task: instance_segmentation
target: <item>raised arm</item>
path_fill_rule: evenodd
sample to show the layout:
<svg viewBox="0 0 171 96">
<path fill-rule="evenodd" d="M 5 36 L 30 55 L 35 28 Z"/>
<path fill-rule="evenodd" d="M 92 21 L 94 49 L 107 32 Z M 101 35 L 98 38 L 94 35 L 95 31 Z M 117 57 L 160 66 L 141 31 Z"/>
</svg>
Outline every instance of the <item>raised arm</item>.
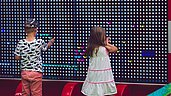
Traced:
<svg viewBox="0 0 171 96">
<path fill-rule="evenodd" d="M 111 53 L 114 53 L 118 51 L 118 48 L 115 46 L 109 43 L 110 42 L 108 37 L 107 39 L 106 37 L 106 46 L 105 46 L 107 50 Z"/>
<path fill-rule="evenodd" d="M 52 46 L 55 41 L 55 37 L 53 38 L 49 41 L 47 45 L 48 47 L 49 48 L 50 48 L 51 44 Z"/>
<path fill-rule="evenodd" d="M 112 45 L 108 43 L 105 47 L 106 47 L 106 48 L 110 53 L 114 53 L 118 51 L 118 48 L 117 47 Z"/>
<path fill-rule="evenodd" d="M 46 44 L 43 40 L 42 43 L 42 50 L 45 51 L 49 48 L 50 48 L 51 44 L 52 46 L 55 40 L 55 38 L 53 38 L 47 43 Z"/>
</svg>

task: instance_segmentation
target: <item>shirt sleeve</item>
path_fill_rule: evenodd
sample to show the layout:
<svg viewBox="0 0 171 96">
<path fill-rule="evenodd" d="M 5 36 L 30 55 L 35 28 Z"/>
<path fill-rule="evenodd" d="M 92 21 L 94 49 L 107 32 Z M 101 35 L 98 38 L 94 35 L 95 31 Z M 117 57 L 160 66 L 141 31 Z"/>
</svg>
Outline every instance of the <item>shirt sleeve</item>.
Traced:
<svg viewBox="0 0 171 96">
<path fill-rule="evenodd" d="M 41 47 L 43 51 L 46 51 L 48 48 L 47 42 L 46 44 L 43 39 L 41 43 L 42 44 Z"/>
<path fill-rule="evenodd" d="M 21 56 L 21 52 L 20 43 L 18 43 L 16 48 L 15 49 L 14 54 L 18 56 Z"/>
</svg>

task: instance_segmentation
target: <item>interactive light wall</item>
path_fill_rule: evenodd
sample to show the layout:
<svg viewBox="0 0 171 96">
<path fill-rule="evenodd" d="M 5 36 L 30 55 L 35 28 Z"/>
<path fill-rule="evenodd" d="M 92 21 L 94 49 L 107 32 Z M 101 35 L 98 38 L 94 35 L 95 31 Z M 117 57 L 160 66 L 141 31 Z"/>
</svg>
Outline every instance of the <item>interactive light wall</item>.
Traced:
<svg viewBox="0 0 171 96">
<path fill-rule="evenodd" d="M 168 75 L 167 55 L 168 51 L 168 31 L 167 8 L 167 0 L 97 0 L 52 0 L 24 1 L 20 2 L 16 0 L 0 0 L 0 9 L 1 39 L 0 46 L 1 44 L 0 55 L 0 78 L 16 78 L 20 77 L 20 70 L 19 61 L 15 61 L 13 52 L 15 48 L 18 41 L 25 38 L 24 27 L 24 21 L 28 18 L 32 17 L 36 18 L 40 22 L 40 26 L 38 30 L 37 38 L 41 38 L 47 42 L 53 37 L 57 37 L 55 43 L 47 52 L 42 52 L 43 62 L 43 72 L 44 78 L 48 79 L 65 80 L 81 80 L 81 81 L 85 79 L 88 66 L 88 57 L 84 54 L 86 49 L 87 41 L 90 31 L 91 27 L 96 26 L 100 26 L 106 29 L 106 33 L 111 39 L 112 44 L 118 47 L 119 51 L 114 54 L 110 54 L 111 62 L 113 70 L 115 81 L 120 82 L 149 83 L 167 83 L 168 81 L 167 77 Z"/>
</svg>

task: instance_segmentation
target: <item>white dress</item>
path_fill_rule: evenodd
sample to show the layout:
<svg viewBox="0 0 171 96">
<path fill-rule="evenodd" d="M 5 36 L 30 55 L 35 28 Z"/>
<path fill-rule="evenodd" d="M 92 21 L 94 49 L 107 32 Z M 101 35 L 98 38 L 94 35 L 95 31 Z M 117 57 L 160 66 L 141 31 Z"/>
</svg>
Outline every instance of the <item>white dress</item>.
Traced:
<svg viewBox="0 0 171 96">
<path fill-rule="evenodd" d="M 117 91 L 113 75 L 111 67 L 110 59 L 107 51 L 106 48 L 101 46 L 100 48 L 99 46 L 99 49 L 97 53 L 97 57 L 95 54 L 95 52 L 94 51 L 93 57 L 90 58 L 88 71 L 87 76 L 82 87 L 82 88 L 81 92 L 85 95 L 90 96 L 100 96 L 116 94 L 117 92 Z"/>
</svg>

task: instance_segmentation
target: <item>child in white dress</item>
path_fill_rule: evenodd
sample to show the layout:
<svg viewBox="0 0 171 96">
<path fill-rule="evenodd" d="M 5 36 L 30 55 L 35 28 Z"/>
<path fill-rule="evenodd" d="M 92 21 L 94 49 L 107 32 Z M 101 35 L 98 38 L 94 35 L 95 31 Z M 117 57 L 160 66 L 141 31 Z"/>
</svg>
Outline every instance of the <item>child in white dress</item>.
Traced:
<svg viewBox="0 0 171 96">
<path fill-rule="evenodd" d="M 87 76 L 85 81 L 82 87 L 82 88 L 81 92 L 85 95 L 90 96 L 97 96 L 112 95 L 117 93 L 117 91 L 113 75 L 110 61 L 109 56 L 109 52 L 112 53 L 116 52 L 118 50 L 117 47 L 114 46 L 110 44 L 108 39 L 105 34 L 105 30 L 103 28 L 99 27 L 95 27 L 91 29 L 86 52 L 90 57 L 89 66 Z"/>
</svg>

